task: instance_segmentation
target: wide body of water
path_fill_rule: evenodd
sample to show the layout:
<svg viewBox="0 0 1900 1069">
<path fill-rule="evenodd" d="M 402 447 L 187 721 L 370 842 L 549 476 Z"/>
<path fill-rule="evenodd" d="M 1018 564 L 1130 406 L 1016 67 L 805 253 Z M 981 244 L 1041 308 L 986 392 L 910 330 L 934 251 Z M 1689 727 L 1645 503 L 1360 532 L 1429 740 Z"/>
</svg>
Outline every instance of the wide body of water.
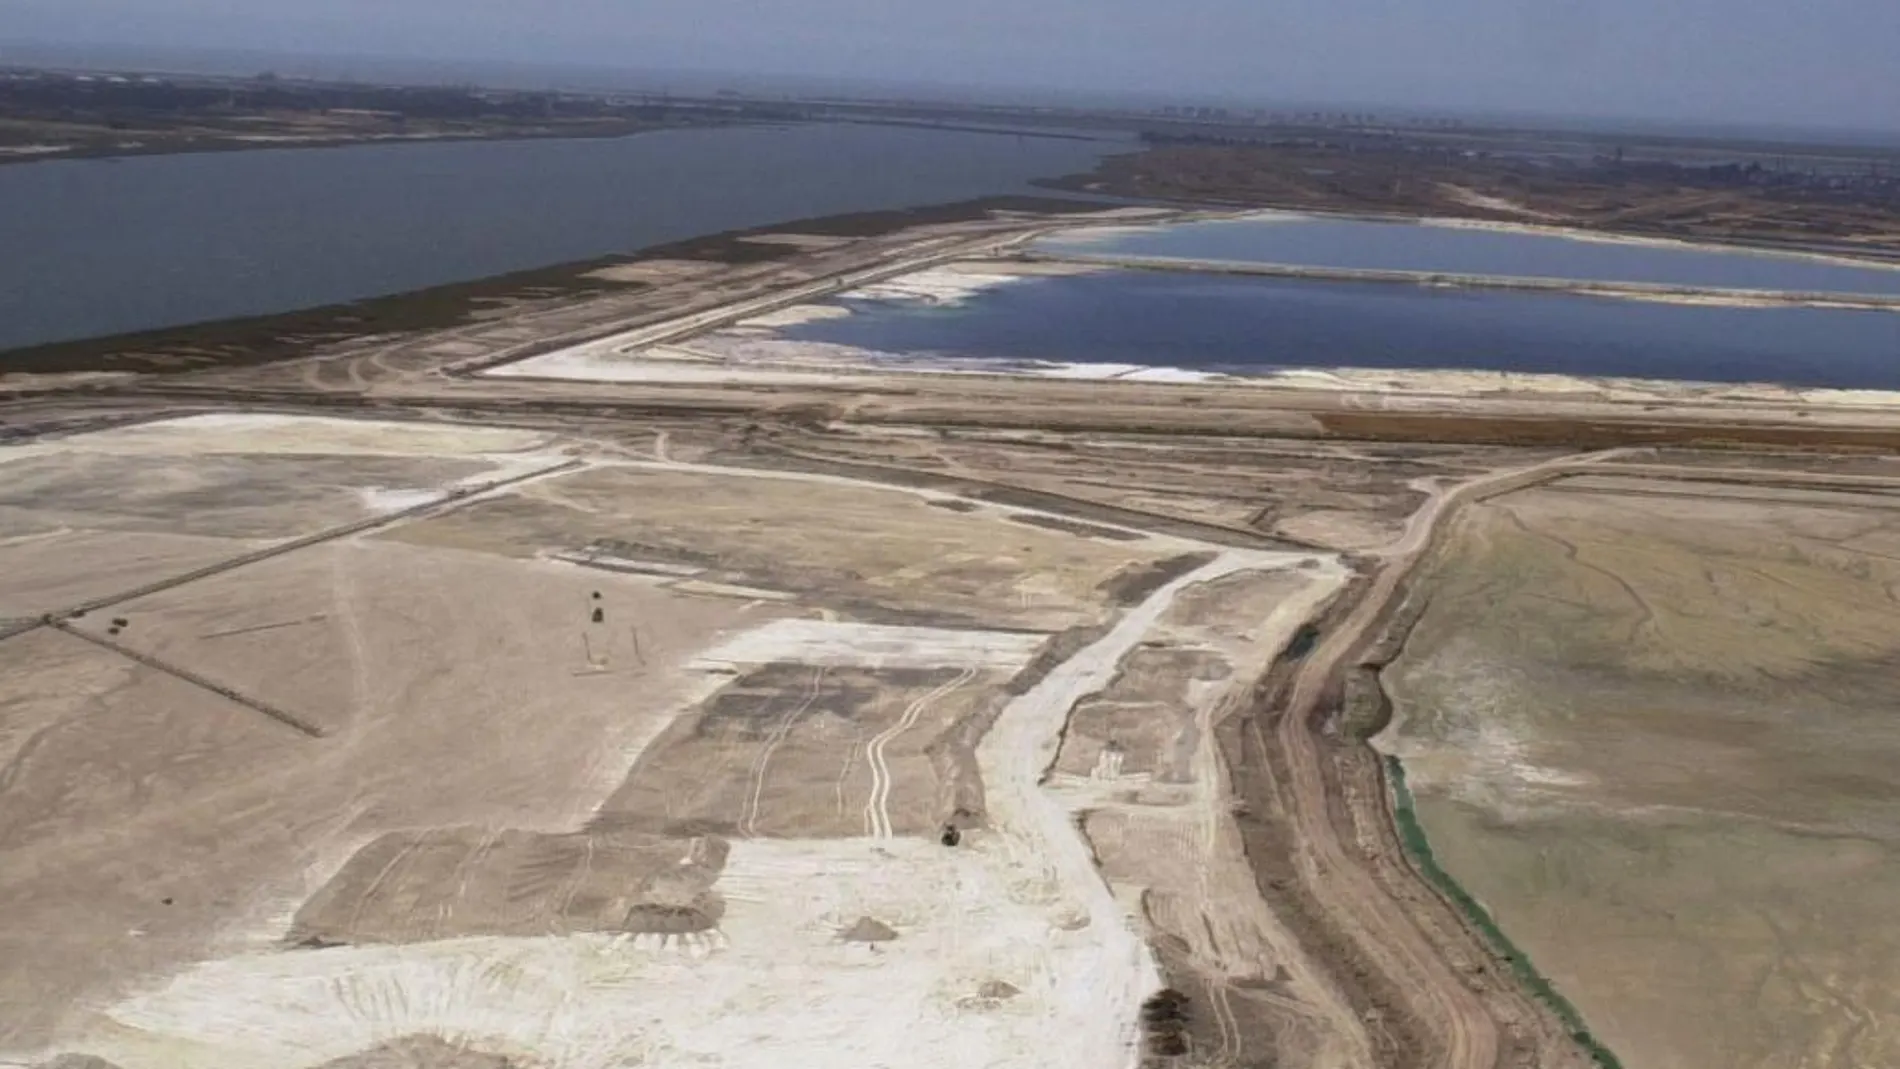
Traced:
<svg viewBox="0 0 1900 1069">
<path fill-rule="evenodd" d="M 1055 252 L 1288 264 L 1325 268 L 1389 270 L 1649 283 L 1701 287 L 1900 295 L 1900 269 L 1857 266 L 1792 254 L 1583 239 L 1554 234 L 1408 223 L 1284 216 L 1261 216 L 1089 233 L 1046 239 L 1040 247 Z"/>
<path fill-rule="evenodd" d="M 1073 276 L 1033 277 L 986 289 L 955 305 L 840 298 L 853 316 L 809 321 L 778 332 L 788 340 L 836 343 L 884 353 L 989 361 L 1161 366 L 1244 374 L 1283 368 L 1457 369 L 1725 382 L 1775 382 L 1793 385 L 1900 389 L 1900 313 L 1783 307 L 1747 308 L 1677 305 L 1565 294 L 1436 289 L 1404 284 L 1267 279 L 1165 271 L 1114 270 Z"/>
<path fill-rule="evenodd" d="M 897 127 L 831 124 L 672 130 L 608 140 L 512 141 L 357 146 L 16 164 L 0 167 L 0 349 L 304 308 L 598 257 L 707 234 L 818 216 L 938 204 L 990 195 L 1033 192 L 1030 180 L 1090 170 L 1102 155 L 1127 148 L 1114 142 Z"/>
</svg>

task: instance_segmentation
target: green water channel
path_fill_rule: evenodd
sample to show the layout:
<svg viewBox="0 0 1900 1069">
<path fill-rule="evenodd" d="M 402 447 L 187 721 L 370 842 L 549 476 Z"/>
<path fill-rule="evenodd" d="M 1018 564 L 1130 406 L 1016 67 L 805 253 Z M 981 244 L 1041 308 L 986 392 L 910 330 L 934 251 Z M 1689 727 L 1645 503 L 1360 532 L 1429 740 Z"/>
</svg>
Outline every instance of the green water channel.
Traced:
<svg viewBox="0 0 1900 1069">
<path fill-rule="evenodd" d="M 1393 807 L 1398 834 L 1415 866 L 1441 893 L 1445 894 L 1488 940 L 1495 951 L 1507 961 L 1518 980 L 1555 1011 L 1576 1040 L 1602 1069 L 1623 1069 L 1622 1063 L 1589 1029 L 1580 1012 L 1535 967 L 1527 955 L 1512 942 L 1483 905 L 1468 892 L 1439 864 L 1416 811 L 1414 797 L 1407 783 L 1402 763 L 1397 757 L 1383 757 L 1393 796 Z"/>
</svg>

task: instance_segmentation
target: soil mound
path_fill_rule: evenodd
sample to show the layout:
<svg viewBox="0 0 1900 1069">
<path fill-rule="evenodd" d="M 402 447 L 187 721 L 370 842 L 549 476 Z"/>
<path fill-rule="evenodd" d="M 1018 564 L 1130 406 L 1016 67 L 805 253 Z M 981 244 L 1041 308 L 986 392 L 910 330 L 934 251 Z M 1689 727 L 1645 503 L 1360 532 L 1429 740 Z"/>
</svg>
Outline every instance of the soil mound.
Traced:
<svg viewBox="0 0 1900 1069">
<path fill-rule="evenodd" d="M 532 1069 L 533 1063 L 523 1060 L 476 1050 L 429 1035 L 409 1035 L 323 1064 L 317 1069 Z"/>
<path fill-rule="evenodd" d="M 848 942 L 877 943 L 895 940 L 898 936 L 896 931 L 886 924 L 868 916 L 864 916 L 858 919 L 854 924 L 840 932 L 840 938 Z"/>
</svg>

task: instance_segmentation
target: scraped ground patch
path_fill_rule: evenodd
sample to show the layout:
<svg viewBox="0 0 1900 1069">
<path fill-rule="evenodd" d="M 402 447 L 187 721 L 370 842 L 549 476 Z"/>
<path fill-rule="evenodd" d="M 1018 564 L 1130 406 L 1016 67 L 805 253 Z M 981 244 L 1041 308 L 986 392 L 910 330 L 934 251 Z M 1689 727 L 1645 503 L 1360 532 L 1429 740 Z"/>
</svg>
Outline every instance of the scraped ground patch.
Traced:
<svg viewBox="0 0 1900 1069">
<path fill-rule="evenodd" d="M 1037 633 L 983 631 L 786 619 L 735 636 L 702 653 L 695 665 L 702 668 L 723 665 L 756 665 L 782 661 L 819 666 L 878 668 L 924 668 L 957 665 L 1013 671 L 1029 661 L 1047 637 Z"/>
<path fill-rule="evenodd" d="M 593 826 L 606 829 L 635 828 L 681 834 L 793 837 L 935 835 L 946 825 L 968 826 L 982 821 L 984 789 L 972 749 L 1003 706 L 1006 675 L 983 671 L 980 660 L 963 667 L 876 669 L 805 663 L 768 663 L 734 679 L 656 739 L 594 819 Z"/>
<path fill-rule="evenodd" d="M 478 1038 L 490 1049 L 522 1049 L 549 1066 L 572 1067 L 704 1060 L 735 1067 L 908 1065 L 1029 1067 L 1090 1065 L 1049 1044 L 1049 1021 L 1089 1012 L 1073 1000 L 1088 997 L 1084 954 L 1095 937 L 1056 910 L 1052 889 L 1025 879 L 1011 856 L 978 846 L 951 852 L 930 841 L 897 839 L 886 843 L 785 841 L 736 842 L 718 885 L 729 906 L 722 920 L 723 948 L 705 958 L 605 934 L 536 938 L 468 938 L 405 946 L 346 947 L 244 956 L 206 963 L 112 1009 L 117 1035 L 90 1048 L 129 1069 L 189 1064 L 217 1069 L 270 1065 L 298 1069 L 365 1049 L 390 1036 L 419 1033 Z M 897 937 L 872 947 L 840 938 L 840 931 L 867 915 L 893 928 Z M 1004 1003 L 981 993 L 1001 981 L 1019 992 Z"/>
</svg>

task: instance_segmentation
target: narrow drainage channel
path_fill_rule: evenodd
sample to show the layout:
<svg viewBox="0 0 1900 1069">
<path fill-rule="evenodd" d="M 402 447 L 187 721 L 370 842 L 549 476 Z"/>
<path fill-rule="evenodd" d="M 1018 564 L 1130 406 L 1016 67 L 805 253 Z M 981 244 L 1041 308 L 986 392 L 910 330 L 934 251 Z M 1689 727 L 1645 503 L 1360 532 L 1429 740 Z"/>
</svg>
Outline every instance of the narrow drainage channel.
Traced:
<svg viewBox="0 0 1900 1069">
<path fill-rule="evenodd" d="M 1550 980 L 1538 972 L 1526 954 L 1512 943 L 1488 911 L 1439 864 L 1418 816 L 1400 759 L 1388 755 L 1383 757 L 1392 793 L 1395 822 L 1402 843 L 1416 868 L 1467 917 L 1507 962 L 1520 982 L 1555 1011 L 1573 1037 L 1602 1069 L 1625 1069 L 1619 1059 L 1591 1033 L 1579 1010 L 1553 986 Z"/>
</svg>

